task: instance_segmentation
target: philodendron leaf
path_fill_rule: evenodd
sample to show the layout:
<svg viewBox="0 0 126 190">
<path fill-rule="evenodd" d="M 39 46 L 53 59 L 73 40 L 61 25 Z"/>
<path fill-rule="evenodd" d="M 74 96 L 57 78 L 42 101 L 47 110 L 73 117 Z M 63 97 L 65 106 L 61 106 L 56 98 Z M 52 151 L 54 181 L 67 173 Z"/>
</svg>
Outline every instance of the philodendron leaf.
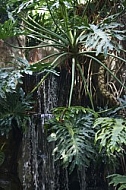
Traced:
<svg viewBox="0 0 126 190">
<path fill-rule="evenodd" d="M 49 143 L 50 142 L 54 141 L 55 143 L 55 147 L 53 151 L 53 154 L 55 158 L 55 161 L 60 160 L 61 160 L 61 162 L 64 167 L 68 167 L 68 165 L 71 173 L 75 167 L 76 165 L 79 169 L 82 165 L 88 166 L 91 158 L 93 159 L 94 152 L 93 145 L 92 147 L 93 142 L 94 132 L 92 128 L 93 122 L 95 115 L 93 111 L 93 110 L 79 106 L 73 106 L 68 108 L 59 107 L 61 108 L 56 108 L 53 113 L 54 117 L 49 121 L 50 127 L 49 132 L 52 132 L 51 133 L 48 138 Z"/>
<path fill-rule="evenodd" d="M 126 184 L 122 185 L 117 189 L 120 190 L 125 190 L 126 188 Z"/>
<path fill-rule="evenodd" d="M 95 142 L 98 142 L 99 140 L 100 145 L 101 150 L 103 147 L 106 148 L 108 155 L 113 154 L 115 153 L 113 152 L 119 152 L 123 150 L 123 145 L 126 145 L 126 120 L 124 119 L 118 119 L 106 117 L 102 117 L 97 119 L 96 120 L 94 124 L 94 128 L 98 128 L 96 127 L 100 126 L 100 130 L 99 128 L 95 135 Z"/>
<path fill-rule="evenodd" d="M 109 51 L 110 50 L 117 49 L 115 50 L 120 49 L 120 45 L 117 43 L 117 39 L 120 40 L 124 40 L 126 38 L 125 35 L 125 31 L 124 29 L 122 33 L 122 31 L 118 29 L 118 27 L 122 27 L 124 26 L 120 24 L 115 22 L 112 22 L 108 24 L 100 22 L 102 23 L 97 24 L 99 25 L 90 24 L 88 29 L 90 33 L 86 34 L 87 37 L 85 41 L 85 47 L 90 50 L 96 50 L 96 55 L 97 57 L 100 53 L 104 53 L 104 57 L 105 55 L 106 57 Z"/>
<path fill-rule="evenodd" d="M 86 48 L 89 49 L 96 49 L 96 57 L 99 53 L 103 52 L 106 57 L 108 50 L 113 50 L 114 47 L 111 42 L 110 36 L 101 29 L 97 27 L 99 26 L 94 25 L 90 25 L 91 31 L 87 36 L 86 43 Z"/>
<path fill-rule="evenodd" d="M 118 190 L 125 190 L 126 188 L 126 175 L 114 174 L 111 175 L 106 178 L 111 178 L 111 182 L 110 180 L 109 185 L 112 185 L 115 186 L 113 187 L 118 186 Z"/>
</svg>

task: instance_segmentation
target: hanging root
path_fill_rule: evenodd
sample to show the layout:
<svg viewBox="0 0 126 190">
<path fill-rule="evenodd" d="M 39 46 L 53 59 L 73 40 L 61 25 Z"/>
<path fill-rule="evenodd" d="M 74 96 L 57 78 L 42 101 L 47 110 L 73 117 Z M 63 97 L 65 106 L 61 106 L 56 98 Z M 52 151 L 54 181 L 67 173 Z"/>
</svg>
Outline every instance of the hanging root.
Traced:
<svg viewBox="0 0 126 190">
<path fill-rule="evenodd" d="M 100 66 L 99 70 L 98 79 L 98 85 L 101 93 L 108 101 L 109 99 L 109 102 L 113 105 L 119 105 L 119 103 L 116 98 L 115 98 L 113 94 L 110 93 L 106 87 L 105 77 L 104 73 L 105 75 L 105 70 L 103 66 Z"/>
</svg>

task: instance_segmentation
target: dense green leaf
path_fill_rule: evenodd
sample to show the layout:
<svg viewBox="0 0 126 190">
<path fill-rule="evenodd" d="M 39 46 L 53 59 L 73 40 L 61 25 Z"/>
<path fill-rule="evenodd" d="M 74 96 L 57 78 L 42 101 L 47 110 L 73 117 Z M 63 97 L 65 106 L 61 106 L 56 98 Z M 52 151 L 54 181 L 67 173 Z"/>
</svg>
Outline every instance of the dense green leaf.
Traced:
<svg viewBox="0 0 126 190">
<path fill-rule="evenodd" d="M 5 21 L 2 25 L 0 22 L 0 39 L 3 39 L 4 40 L 10 37 L 17 36 L 15 35 L 20 35 L 22 33 L 20 29 L 16 26 L 16 23 L 11 20 L 10 18 L 9 20 Z"/>
<path fill-rule="evenodd" d="M 118 190 L 123 190 L 124 189 L 125 190 L 126 188 L 126 176 L 124 175 L 116 174 L 114 174 L 107 177 L 111 179 L 111 180 L 109 184 L 111 185 L 111 184 L 115 186 L 118 186 Z"/>
<path fill-rule="evenodd" d="M 49 121 L 50 127 L 49 131 L 51 132 L 51 133 L 48 138 L 49 143 L 50 142 L 55 141 L 55 147 L 53 151 L 53 153 L 55 156 L 55 160 L 61 160 L 64 167 L 70 167 L 70 172 L 74 169 L 76 165 L 80 168 L 83 165 L 88 166 L 90 162 L 88 158 L 93 158 L 94 152 L 94 150 L 92 146 L 92 139 L 94 135 L 94 132 L 92 128 L 93 123 L 95 115 L 97 115 L 93 111 L 87 108 L 77 106 L 74 107 L 66 108 L 60 107 L 53 110 L 54 117 Z"/>
<path fill-rule="evenodd" d="M 123 145 L 125 145 L 126 143 L 126 135 L 125 137 L 126 131 L 126 120 L 124 119 L 111 118 L 107 117 L 102 117 L 104 118 L 100 118 L 96 119 L 94 126 L 94 128 L 100 126 L 100 128 L 95 135 L 95 142 L 100 142 L 100 146 L 102 150 L 103 147 L 107 147 L 106 148 L 108 155 L 112 154 L 116 152 L 122 152 L 123 150 Z"/>
<path fill-rule="evenodd" d="M 32 74 L 32 69 L 31 71 L 30 66 L 26 60 L 19 57 L 18 57 L 15 64 L 13 63 L 9 63 L 10 66 L 4 68 L 0 68 L 0 95 L 3 99 L 5 97 L 5 93 L 11 93 L 16 92 L 16 89 L 19 84 L 22 84 L 22 80 L 23 76 L 24 73 L 28 74 Z"/>
<path fill-rule="evenodd" d="M 125 35 L 122 35 L 122 31 L 117 29 L 117 27 L 124 27 L 121 24 L 112 22 L 112 23 L 107 24 L 101 23 L 97 25 L 92 24 L 88 25 L 91 27 L 89 29 L 88 27 L 89 33 L 82 38 L 86 38 L 86 43 L 85 45 L 87 49 L 92 50 L 96 49 L 96 56 L 100 54 L 99 53 L 103 52 L 106 57 L 109 50 L 117 49 L 117 48 L 113 42 L 114 42 L 112 38 L 113 36 L 118 38 L 120 40 L 124 40 Z M 125 33 L 124 30 L 123 33 Z"/>
<path fill-rule="evenodd" d="M 19 88 L 20 89 L 16 89 L 16 91 L 12 93 L 8 92 L 9 93 L 5 93 L 5 97 L 4 98 L 0 97 L 0 111 L 1 109 L 0 116 L 0 134 L 3 135 L 7 135 L 12 128 L 14 127 L 18 127 L 22 130 L 24 130 L 26 128 L 26 124 L 27 122 L 30 118 L 28 115 L 28 110 L 29 112 L 32 108 L 32 105 L 31 96 L 27 95 L 26 97 L 25 91 L 24 93 L 23 89 Z"/>
<path fill-rule="evenodd" d="M 41 1 L 34 2 L 28 1 L 18 2 L 18 13 L 28 10 L 27 15 L 23 14 L 19 14 L 19 18 L 23 20 L 23 30 L 29 39 L 31 39 L 39 44 L 38 46 L 28 47 L 31 48 L 40 48 L 49 47 L 56 50 L 58 54 L 55 57 L 54 52 L 50 52 L 51 62 L 49 59 L 46 72 L 51 73 L 49 72 L 56 73 L 54 69 L 62 64 L 65 65 L 68 60 L 71 62 L 70 64 L 72 68 L 70 70 L 72 74 L 71 87 L 69 94 L 69 107 L 71 104 L 73 93 L 73 89 L 75 81 L 75 73 L 77 69 L 79 69 L 83 83 L 84 88 L 89 97 L 93 110 L 94 106 L 93 100 L 92 93 L 88 88 L 85 77 L 79 65 L 79 56 L 85 58 L 86 56 L 102 65 L 101 61 L 98 58 L 99 54 L 103 54 L 105 58 L 108 54 L 108 53 L 114 50 L 120 49 L 117 44 L 117 37 L 119 40 L 123 40 L 125 36 L 125 31 L 120 29 L 124 26 L 114 21 L 117 15 L 110 16 L 103 18 L 99 21 L 94 23 L 89 22 L 87 12 L 89 6 L 93 11 L 94 3 L 86 1 L 84 4 L 80 4 L 80 8 L 82 8 L 83 12 L 81 16 L 77 13 L 78 1 L 59 1 L 58 2 L 52 1 L 47 1 L 45 2 Z M 36 72 L 44 72 L 43 64 L 38 64 L 37 62 L 36 66 L 31 66 L 31 69 Z M 124 84 L 113 74 L 109 68 L 107 68 L 110 74 L 124 87 Z M 44 10 L 44 13 L 41 12 L 42 20 L 36 19 L 39 14 L 40 8 L 41 6 Z M 38 88 L 48 75 L 47 73 L 44 77 L 33 90 L 34 91 Z M 33 6 L 36 13 L 26 8 Z M 47 56 L 38 63 L 47 61 L 49 57 Z M 90 51 L 95 51 L 96 55 L 92 54 L 92 58 L 90 55 Z M 102 66 L 106 69 L 105 65 Z M 13 4 L 17 3 L 14 1 Z"/>
</svg>

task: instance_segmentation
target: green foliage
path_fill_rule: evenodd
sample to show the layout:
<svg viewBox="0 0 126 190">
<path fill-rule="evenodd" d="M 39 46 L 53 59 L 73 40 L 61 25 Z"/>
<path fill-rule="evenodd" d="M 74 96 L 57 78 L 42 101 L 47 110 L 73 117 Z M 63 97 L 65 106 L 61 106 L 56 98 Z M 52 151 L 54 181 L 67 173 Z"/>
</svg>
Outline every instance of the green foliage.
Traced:
<svg viewBox="0 0 126 190">
<path fill-rule="evenodd" d="M 44 0 L 39 1 L 37 0 L 38 1 L 24 0 L 17 0 L 19 1 L 15 0 L 9 0 L 7 3 L 10 9 L 13 9 L 13 12 L 15 12 L 19 13 L 23 11 L 31 11 L 32 9 L 32 11 L 38 8 L 42 8 L 41 7 L 44 2 Z"/>
<path fill-rule="evenodd" d="M 126 176 L 124 175 L 116 174 L 114 174 L 107 177 L 112 179 L 111 180 L 109 184 L 110 185 L 114 185 L 114 187 L 118 187 L 117 186 L 119 187 L 116 189 L 121 190 L 125 190 L 126 188 Z"/>
<path fill-rule="evenodd" d="M 18 57 L 15 62 L 16 63 L 8 63 L 5 68 L 1 68 L 0 71 L 0 135 L 8 135 L 9 131 L 14 127 L 18 127 L 22 130 L 26 129 L 26 125 L 27 121 L 31 118 L 28 115 L 28 110 L 29 112 L 32 108 L 33 101 L 32 103 L 31 99 L 31 95 L 26 95 L 22 88 L 19 87 L 23 84 L 22 79 L 25 73 L 27 74 L 31 74 L 32 72 L 29 65 L 27 61 L 19 57 Z"/>
<path fill-rule="evenodd" d="M 21 84 L 22 84 L 22 79 L 24 75 L 24 73 L 28 74 L 32 74 L 32 72 L 30 68 L 30 65 L 25 60 L 21 58 L 17 58 L 15 65 L 14 63 L 9 63 L 8 62 L 7 67 L 3 68 L 0 68 L 0 97 L 4 98 L 6 96 L 5 93 L 11 93 L 16 92 L 16 88 Z"/>
<path fill-rule="evenodd" d="M 73 89 L 75 82 L 75 74 L 78 69 L 78 74 L 82 79 L 86 93 L 89 97 L 93 110 L 94 108 L 92 97 L 92 93 L 89 89 L 86 82 L 81 65 L 80 60 L 80 56 L 83 61 L 88 57 L 104 67 L 124 88 L 126 88 L 122 82 L 112 73 L 110 69 L 107 68 L 103 62 L 105 57 L 111 55 L 110 52 L 115 49 L 120 49 L 121 47 L 117 45 L 117 39 L 122 40 L 124 39 L 125 35 L 124 36 L 125 31 L 119 30 L 122 26 L 115 21 L 115 15 L 100 20 L 97 24 L 93 23 L 90 23 L 90 19 L 89 21 L 86 10 L 86 3 L 85 5 L 85 10 L 83 5 L 82 7 L 83 11 L 83 15 L 80 15 L 77 11 L 76 6 L 78 6 L 78 1 L 59 1 L 55 3 L 54 1 L 46 1 L 46 6 L 48 17 L 51 23 L 51 27 L 43 23 L 47 23 L 47 17 L 43 17 L 42 24 L 39 22 L 34 17 L 29 14 L 27 18 L 21 16 L 24 23 L 24 29 L 26 30 L 27 36 L 35 41 L 37 40 L 39 44 L 38 46 L 28 47 L 31 48 L 47 48 L 47 47 L 52 49 L 49 56 L 42 58 L 38 63 L 37 61 L 37 66 L 40 68 L 39 64 L 42 64 L 50 58 L 53 61 L 51 61 L 48 69 L 54 70 L 57 66 L 64 65 L 68 62 L 71 68 L 71 76 L 72 74 L 71 82 L 71 86 L 69 94 L 69 101 L 68 105 L 70 106 L 71 104 Z M 101 61 L 98 56 L 102 54 L 103 60 Z M 40 86 L 43 81 L 43 78 L 39 84 Z M 38 86 L 33 89 L 34 92 Z"/>
<path fill-rule="evenodd" d="M 83 4 L 79 4 L 81 1 L 73 0 L 64 1 L 62 0 L 57 1 L 51 0 L 42 1 L 18 0 L 10 0 L 7 4 L 9 8 L 8 11 L 8 16 L 13 20 L 7 20 L 4 24 L 0 24 L 0 38 L 5 39 L 9 37 L 21 34 L 21 33 L 27 35 L 28 42 L 33 40 L 33 44 L 37 43 L 38 45 L 31 47 L 26 47 L 26 49 L 37 48 L 48 48 L 52 49 L 49 55 L 43 58 L 35 64 L 30 66 L 30 69 L 34 72 L 43 72 L 45 75 L 33 90 L 34 91 L 38 88 L 48 75 L 50 72 L 56 74 L 55 67 L 69 67 L 69 73 L 71 73 L 71 85 L 69 99 L 68 108 L 56 108 L 53 113 L 54 117 L 49 122 L 49 127 L 48 131 L 50 134 L 48 138 L 48 142 L 54 142 L 55 146 L 53 153 L 56 161 L 60 159 L 64 167 L 69 167 L 71 172 L 76 166 L 80 169 L 82 165 L 89 166 L 89 162 L 93 159 L 94 153 L 94 138 L 101 151 L 105 154 L 106 152 L 110 159 L 116 153 L 124 153 L 124 146 L 126 143 L 126 123 L 125 119 L 109 117 L 104 117 L 96 118 L 99 116 L 90 109 L 81 107 L 70 107 L 72 98 L 73 89 L 79 77 L 81 78 L 85 92 L 89 97 L 93 110 L 94 108 L 92 97 L 92 86 L 88 85 L 88 81 L 85 77 L 82 67 L 86 68 L 84 64 L 87 57 L 95 61 L 90 64 L 96 62 L 105 69 L 125 88 L 125 86 L 104 63 L 104 58 L 111 56 L 117 58 L 126 63 L 126 60 L 111 54 L 112 51 L 122 49 L 118 42 L 125 39 L 125 30 L 123 30 L 123 25 L 117 23 L 117 17 L 121 13 L 110 15 L 112 11 L 107 9 L 106 1 L 101 11 L 97 9 L 97 15 L 94 9 L 101 4 L 97 1 L 82 1 Z M 21 78 L 23 77 L 24 67 L 19 69 L 7 68 L 2 68 L 0 72 L 0 107 L 1 111 L 0 116 L 0 134 L 7 134 L 12 128 L 16 126 L 22 129 L 29 118 L 27 114 L 31 108 L 31 100 L 25 94 L 22 89 L 18 88 L 18 87 L 22 82 Z M 124 189 L 126 185 L 119 175 L 114 175 L 111 184 L 120 185 L 119 190 Z M 23 23 L 23 31 L 21 32 L 17 27 L 17 23 L 12 21 L 14 21 L 18 14 L 19 24 Z M 124 11 L 125 3 L 122 0 L 119 6 L 120 11 Z M 107 116 L 116 115 L 116 111 L 120 110 L 119 106 Z M 4 154 L 1 150 L 0 155 L 0 165 L 4 159 Z M 78 3 L 82 9 L 80 14 L 78 7 Z M 122 107 L 125 107 L 125 101 L 122 101 Z M 120 1 L 109 1 L 115 4 Z M 18 13 L 15 17 L 13 13 Z M 88 75 L 93 74 L 89 71 Z M 103 110 L 104 114 L 107 111 Z M 94 129 L 92 127 L 94 123 Z"/>
<path fill-rule="evenodd" d="M 6 71 L 3 69 L 1 69 L 0 72 L 0 95 L 1 97 L 5 97 L 5 92 L 16 92 L 16 88 L 18 83 L 22 84 L 20 83 L 22 83 L 21 77 L 23 77 L 23 75 L 21 73 L 14 70 L 12 71 L 11 69 L 11 72 Z"/>
<path fill-rule="evenodd" d="M 17 24 L 10 19 L 9 19 L 2 24 L 0 22 L 0 39 L 6 40 L 5 39 L 7 38 L 22 34 L 21 30 L 20 30 L 18 26 L 17 28 Z"/>
<path fill-rule="evenodd" d="M 106 109 L 100 111 L 99 114 L 103 117 L 99 117 L 95 120 L 94 124 L 95 132 L 95 145 L 100 148 L 100 153 L 101 155 L 104 151 L 103 161 L 107 156 L 107 162 L 106 164 L 107 166 L 109 161 L 110 165 L 111 169 L 110 171 L 114 173 L 119 166 L 120 168 L 120 164 L 119 160 L 122 159 L 124 159 L 125 155 L 126 135 L 126 121 L 124 116 L 119 114 L 122 113 L 123 110 L 125 115 L 125 110 L 126 104 L 125 106 L 126 101 L 125 100 L 125 95 L 124 97 L 119 99 L 121 105 L 116 108 Z M 124 183 L 126 180 L 125 178 L 126 176 L 122 176 L 118 174 L 114 174 L 106 177 L 111 179 L 109 185 L 114 185 L 114 188 L 116 185 L 118 190 L 125 189 L 125 187 L 126 187 Z M 124 119 L 121 118 L 123 117 Z M 125 160 L 124 163 L 125 165 Z M 109 168 L 108 171 L 109 173 Z"/>
<path fill-rule="evenodd" d="M 24 90 L 23 92 L 23 89 L 19 88 L 20 89 L 16 89 L 16 92 L 10 93 L 5 93 L 6 96 L 4 98 L 0 97 L 0 111 L 1 109 L 0 116 L 0 135 L 8 135 L 9 131 L 14 127 L 14 128 L 17 127 L 21 129 L 22 130 L 24 130 L 26 127 L 27 122 L 30 118 L 28 115 L 28 110 L 29 112 L 32 108 L 31 104 L 32 106 L 31 96 L 27 95 L 26 97 Z"/>
<path fill-rule="evenodd" d="M 16 62 L 14 63 L 8 63 L 8 67 L 2 68 L 0 70 L 0 135 L 7 135 L 12 128 L 14 127 L 18 127 L 23 130 L 25 129 L 27 121 L 31 118 L 28 115 L 28 111 L 31 110 L 33 102 L 31 100 L 31 95 L 26 95 L 22 88 L 18 87 L 22 85 L 22 79 L 25 73 L 27 74 L 31 74 L 32 72 L 30 69 L 30 67 L 27 61 L 21 58 L 17 58 Z"/>
<path fill-rule="evenodd" d="M 90 162 L 94 155 L 93 140 L 94 136 L 94 132 L 92 128 L 94 119 L 97 115 L 97 114 L 90 109 L 82 107 L 78 107 L 74 106 L 76 107 L 71 107 L 67 108 L 61 107 L 54 109 L 53 113 L 53 117 L 49 122 L 49 132 L 52 132 L 51 133 L 48 138 L 49 143 L 50 142 L 55 142 L 55 147 L 53 151 L 53 155 L 55 155 L 55 161 L 60 160 L 61 160 L 62 163 L 64 167 L 69 167 L 71 173 L 75 167 L 76 165 L 79 169 L 83 165 L 88 166 Z"/>
<path fill-rule="evenodd" d="M 108 155 L 111 156 L 116 152 L 124 152 L 123 145 L 126 145 L 126 120 L 124 119 L 117 118 L 101 117 L 102 118 L 97 118 L 94 125 L 94 128 L 97 128 L 98 130 L 95 135 L 95 143 L 99 141 L 100 145 L 100 150 L 104 148 L 106 149 Z"/>
<path fill-rule="evenodd" d="M 95 49 L 96 51 L 96 56 L 100 54 L 99 53 L 103 52 L 104 55 L 107 56 L 108 51 L 116 49 L 117 50 L 119 50 L 121 48 L 118 43 L 118 47 L 117 44 L 116 39 L 114 42 L 113 38 L 115 37 L 120 40 L 124 40 L 125 38 L 125 32 L 123 29 L 122 31 L 118 29 L 118 27 L 122 27 L 124 26 L 116 22 L 112 22 L 112 21 L 108 23 L 109 22 L 105 22 L 107 19 L 106 20 L 96 25 L 93 24 L 89 25 L 90 29 L 89 33 L 83 36 L 82 37 L 86 38 L 86 42 L 85 47 L 90 50 Z"/>
<path fill-rule="evenodd" d="M 88 57 L 104 67 L 124 88 L 126 88 L 122 82 L 107 68 L 103 62 L 105 57 L 111 56 L 110 52 L 115 49 L 117 50 L 121 49 L 117 40 L 123 40 L 125 36 L 125 31 L 120 29 L 124 26 L 116 22 L 117 17 L 119 14 L 110 15 L 99 19 L 99 14 L 97 19 L 93 22 L 89 17 L 88 9 L 92 11 L 95 5 L 93 1 L 85 1 L 84 4 L 79 4 L 78 0 L 72 1 L 74 0 L 64 1 L 60 0 L 56 2 L 54 1 L 42 1 L 32 2 L 28 0 L 20 1 L 11 0 L 7 3 L 10 7 L 12 5 L 17 8 L 12 12 L 19 16 L 19 20 L 22 19 L 23 23 L 23 33 L 32 41 L 37 42 L 38 46 L 27 47 L 30 48 L 48 48 L 52 49 L 49 56 L 43 57 L 38 63 L 37 61 L 36 70 L 43 71 L 43 66 L 39 66 L 48 61 L 48 68 L 46 69 L 48 72 L 39 83 L 33 90 L 34 91 L 38 88 L 48 75 L 51 72 L 55 73 L 54 69 L 58 66 L 62 65 L 66 66 L 66 62 L 69 62 L 71 75 L 72 75 L 70 92 L 69 93 L 69 100 L 68 105 L 71 105 L 73 91 L 75 80 L 76 71 L 79 71 L 77 75 L 81 76 L 84 88 L 86 93 L 89 97 L 91 105 L 94 110 L 94 106 L 92 98 L 92 92 L 90 89 L 84 76 L 80 60 L 81 57 L 82 61 Z M 103 55 L 102 61 L 98 58 L 99 54 Z M 126 62 L 125 60 L 122 61 Z"/>
</svg>

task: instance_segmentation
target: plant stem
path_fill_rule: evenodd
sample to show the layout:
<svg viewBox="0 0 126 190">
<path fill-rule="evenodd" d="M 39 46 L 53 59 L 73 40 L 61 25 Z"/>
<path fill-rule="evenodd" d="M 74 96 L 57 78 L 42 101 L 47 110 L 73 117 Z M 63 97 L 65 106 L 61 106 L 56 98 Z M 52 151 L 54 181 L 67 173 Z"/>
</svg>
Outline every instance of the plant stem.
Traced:
<svg viewBox="0 0 126 190">
<path fill-rule="evenodd" d="M 77 66 L 80 72 L 84 85 L 84 87 L 85 87 L 90 100 L 92 108 L 94 111 L 94 106 L 91 93 L 90 93 L 88 88 L 86 82 L 85 78 L 82 72 L 82 68 L 81 70 L 80 64 L 77 64 Z"/>
<path fill-rule="evenodd" d="M 72 74 L 71 87 L 70 91 L 69 102 L 68 107 L 70 107 L 72 98 L 73 90 L 74 85 L 75 73 L 75 61 L 76 63 L 75 58 L 72 58 Z"/>
</svg>

